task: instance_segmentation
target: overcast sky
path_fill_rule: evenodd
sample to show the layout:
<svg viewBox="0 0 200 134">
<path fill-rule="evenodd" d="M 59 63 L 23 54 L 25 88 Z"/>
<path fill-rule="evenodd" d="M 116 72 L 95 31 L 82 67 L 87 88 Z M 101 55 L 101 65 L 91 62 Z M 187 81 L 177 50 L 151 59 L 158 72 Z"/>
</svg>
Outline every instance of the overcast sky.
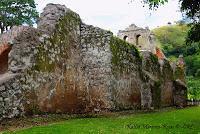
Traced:
<svg viewBox="0 0 200 134">
<path fill-rule="evenodd" d="M 105 29 L 110 30 L 116 34 L 118 30 L 122 30 L 129 26 L 129 25 L 133 23 L 141 27 L 145 27 L 147 26 L 151 28 L 151 29 L 156 27 L 159 26 L 165 25 L 169 22 L 173 22 L 181 19 L 181 13 L 179 12 L 178 1 L 179 0 L 169 0 L 170 2 L 165 5 L 160 7 L 157 11 L 150 11 L 147 6 L 143 8 L 143 5 L 140 0 L 134 0 L 131 4 L 130 1 L 132 0 L 35 0 L 37 4 L 37 8 L 39 12 L 43 12 L 42 11 L 46 4 L 51 3 L 62 4 L 76 12 L 80 15 L 82 19 L 85 23 L 100 27 Z"/>
</svg>

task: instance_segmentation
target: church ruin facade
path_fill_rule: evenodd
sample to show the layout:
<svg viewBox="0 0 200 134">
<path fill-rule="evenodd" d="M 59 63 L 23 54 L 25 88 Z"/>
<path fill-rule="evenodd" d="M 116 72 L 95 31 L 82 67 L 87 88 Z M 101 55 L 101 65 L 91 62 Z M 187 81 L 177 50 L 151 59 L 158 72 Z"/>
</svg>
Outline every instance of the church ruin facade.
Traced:
<svg viewBox="0 0 200 134">
<path fill-rule="evenodd" d="M 149 51 L 153 53 L 156 53 L 156 46 L 154 34 L 150 31 L 148 27 L 145 28 L 145 29 L 138 27 L 134 24 L 131 24 L 129 27 L 124 30 L 119 30 L 119 31 L 117 35 L 120 39 L 124 40 L 134 45 L 141 51 Z"/>
</svg>

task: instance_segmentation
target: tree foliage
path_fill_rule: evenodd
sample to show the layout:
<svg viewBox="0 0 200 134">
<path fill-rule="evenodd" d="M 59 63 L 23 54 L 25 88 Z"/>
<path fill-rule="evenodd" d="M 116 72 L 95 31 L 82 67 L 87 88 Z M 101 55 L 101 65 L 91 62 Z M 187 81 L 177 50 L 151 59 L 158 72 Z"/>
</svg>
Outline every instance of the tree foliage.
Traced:
<svg viewBox="0 0 200 134">
<path fill-rule="evenodd" d="M 188 32 L 187 36 L 186 41 L 187 44 L 191 44 L 195 42 L 199 42 L 200 45 L 200 23 L 194 23 L 191 27 L 189 31 Z"/>
<path fill-rule="evenodd" d="M 10 28 L 15 25 L 23 25 L 21 24 L 33 25 L 36 21 L 38 17 L 38 13 L 36 10 L 36 6 L 34 0 L 1 0 L 0 5 L 0 27 L 1 33 L 2 33 Z"/>
<path fill-rule="evenodd" d="M 182 25 L 176 24 L 178 25 L 165 26 L 158 28 L 154 29 L 153 31 L 157 39 L 157 43 L 160 44 L 160 45 L 164 52 L 166 56 L 171 58 L 173 59 L 177 57 L 181 54 L 183 54 L 185 58 L 187 69 L 186 71 L 187 75 L 191 75 L 195 76 L 199 73 L 197 73 L 198 69 L 200 69 L 200 47 L 199 42 L 194 42 L 190 45 L 187 45 L 185 42 L 185 37 L 186 37 L 189 30 L 190 30 L 189 26 L 181 24 Z"/>
<path fill-rule="evenodd" d="M 157 39 L 157 42 L 160 46 L 164 52 L 167 57 L 172 61 L 177 60 L 177 57 L 181 54 L 183 54 L 186 65 L 187 84 L 188 86 L 188 98 L 191 99 L 200 99 L 200 52 L 200 47 L 199 42 L 194 42 L 190 45 L 187 45 L 185 41 L 185 37 L 186 37 L 188 32 L 190 29 L 190 27 L 185 24 L 181 24 L 183 23 L 180 24 L 167 26 L 160 27 L 153 30 L 154 33 Z"/>
<path fill-rule="evenodd" d="M 168 2 L 168 0 L 143 0 L 144 3 L 148 4 L 150 9 L 155 9 L 159 7 L 159 6 L 164 4 Z"/>
<path fill-rule="evenodd" d="M 161 46 L 162 49 L 163 47 L 164 52 L 167 57 L 173 55 L 177 57 L 180 55 L 178 54 L 182 54 L 183 50 L 181 49 L 185 47 L 185 38 L 189 29 L 189 27 L 185 25 L 180 24 L 182 25 L 177 24 L 179 25 L 162 26 L 164 27 L 157 28 L 153 30 L 154 34 L 155 34 L 158 41 Z"/>
<path fill-rule="evenodd" d="M 191 77 L 192 76 L 188 77 L 187 77 L 188 91 L 188 99 L 200 100 L 200 84 L 199 80 L 200 80 L 199 78 Z"/>
<path fill-rule="evenodd" d="M 180 0 L 181 4 L 181 11 L 186 13 L 187 16 L 192 19 L 199 22 L 200 16 L 200 0 Z"/>
<path fill-rule="evenodd" d="M 187 38 L 186 42 L 191 45 L 194 42 L 200 42 L 200 0 L 179 0 L 180 4 L 180 8 L 182 13 L 184 14 L 189 18 L 193 20 L 192 24 L 191 22 L 191 27 L 186 38 Z M 159 7 L 159 6 L 164 4 L 169 1 L 167 0 L 142 0 L 149 5 L 150 9 L 154 9 Z"/>
<path fill-rule="evenodd" d="M 189 31 L 188 32 L 188 33 L 186 41 L 187 44 L 192 44 L 194 42 L 200 42 L 200 0 L 180 0 L 181 2 L 181 11 L 185 13 L 187 16 L 189 18 L 193 20 L 193 22 Z"/>
</svg>

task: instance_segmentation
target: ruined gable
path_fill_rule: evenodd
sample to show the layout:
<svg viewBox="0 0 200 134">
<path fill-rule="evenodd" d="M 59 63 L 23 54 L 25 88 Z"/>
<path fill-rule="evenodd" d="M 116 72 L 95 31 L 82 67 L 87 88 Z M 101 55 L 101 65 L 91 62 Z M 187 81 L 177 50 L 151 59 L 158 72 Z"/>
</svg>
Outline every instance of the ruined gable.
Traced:
<svg viewBox="0 0 200 134">
<path fill-rule="evenodd" d="M 155 37 L 154 36 L 148 28 L 148 27 L 144 29 L 136 26 L 135 24 L 131 24 L 129 27 L 124 30 L 119 30 L 118 35 L 117 35 L 119 38 L 124 40 L 134 45 L 141 51 L 149 51 L 153 53 L 157 52 L 156 51 Z"/>
</svg>

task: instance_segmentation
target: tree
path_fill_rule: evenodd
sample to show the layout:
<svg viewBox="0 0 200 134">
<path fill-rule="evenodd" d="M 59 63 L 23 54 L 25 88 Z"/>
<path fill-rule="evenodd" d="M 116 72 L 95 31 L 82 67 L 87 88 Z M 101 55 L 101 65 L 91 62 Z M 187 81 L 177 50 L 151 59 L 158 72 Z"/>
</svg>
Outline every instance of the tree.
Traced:
<svg viewBox="0 0 200 134">
<path fill-rule="evenodd" d="M 180 0 L 181 4 L 181 11 L 186 13 L 187 16 L 192 19 L 196 22 L 199 22 L 200 18 L 200 0 Z"/>
<path fill-rule="evenodd" d="M 193 23 L 191 26 L 190 31 L 189 29 L 188 34 L 186 39 L 186 43 L 191 45 L 192 43 L 199 42 L 200 45 L 200 23 Z"/>
<path fill-rule="evenodd" d="M 36 5 L 34 1 L 35 0 L 1 0 L 0 5 L 0 29 L 2 34 L 5 30 L 6 31 L 11 28 L 15 25 L 23 25 L 21 24 L 33 25 L 36 21 L 38 17 L 39 16 L 37 11 L 36 10 Z"/>
<path fill-rule="evenodd" d="M 191 26 L 191 28 L 188 33 L 186 40 L 187 45 L 188 44 L 192 44 L 194 42 L 200 42 L 200 0 L 179 0 L 180 4 L 181 4 L 180 8 L 182 13 L 183 13 L 189 18 L 193 20 L 193 21 L 190 26 Z M 149 5 L 150 9 L 154 9 L 159 7 L 160 5 L 164 4 L 169 1 L 167 0 L 143 0 L 144 2 L 145 3 Z"/>
<path fill-rule="evenodd" d="M 192 44 L 194 42 L 199 42 L 200 44 L 200 0 L 180 0 L 181 2 L 181 11 L 185 13 L 187 16 L 189 18 L 193 20 L 193 22 L 187 36 L 186 41 L 187 44 Z"/>
</svg>

